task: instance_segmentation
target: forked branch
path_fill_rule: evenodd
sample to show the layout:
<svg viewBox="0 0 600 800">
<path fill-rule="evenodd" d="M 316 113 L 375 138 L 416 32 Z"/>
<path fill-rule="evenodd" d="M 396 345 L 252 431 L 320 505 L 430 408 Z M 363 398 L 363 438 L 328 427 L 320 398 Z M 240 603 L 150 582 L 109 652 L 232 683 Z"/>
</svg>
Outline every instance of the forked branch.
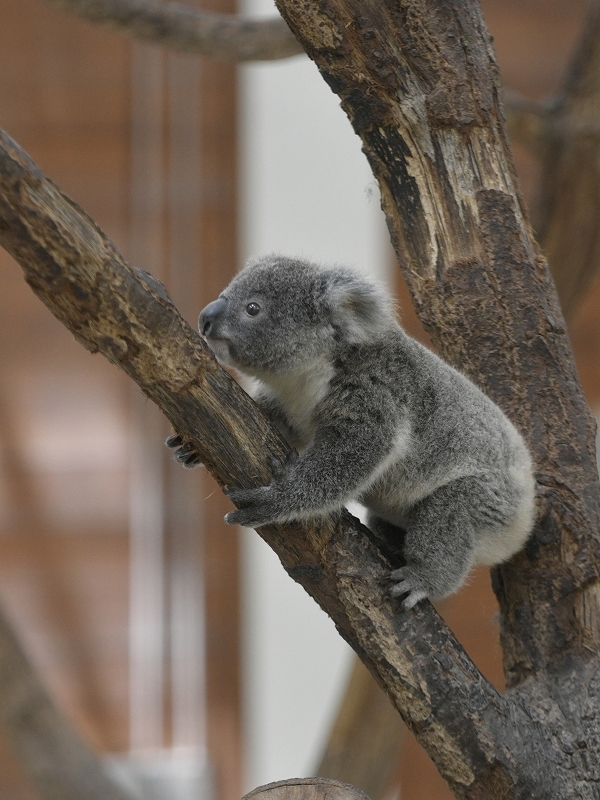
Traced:
<svg viewBox="0 0 600 800">
<path fill-rule="evenodd" d="M 241 388 L 218 366 L 198 336 L 179 315 L 162 286 L 145 273 L 129 267 L 97 226 L 43 176 L 31 159 L 4 134 L 0 138 L 0 243 L 18 260 L 32 289 L 88 350 L 100 352 L 130 375 L 148 397 L 156 402 L 179 432 L 195 444 L 205 463 L 221 484 L 260 485 L 268 480 L 267 456 L 285 457 L 287 447 Z M 340 632 L 363 659 L 438 766 L 439 771 L 461 796 L 493 797 L 491 786 L 510 784 L 509 773 L 516 769 L 509 751 L 496 747 L 494 733 L 498 726 L 514 730 L 522 712 L 508 705 L 480 674 L 429 603 L 422 603 L 413 613 L 402 613 L 390 600 L 381 579 L 390 566 L 360 523 L 346 513 L 334 521 L 262 528 L 259 533 L 274 548 L 290 575 L 301 583 L 334 620 Z"/>
</svg>

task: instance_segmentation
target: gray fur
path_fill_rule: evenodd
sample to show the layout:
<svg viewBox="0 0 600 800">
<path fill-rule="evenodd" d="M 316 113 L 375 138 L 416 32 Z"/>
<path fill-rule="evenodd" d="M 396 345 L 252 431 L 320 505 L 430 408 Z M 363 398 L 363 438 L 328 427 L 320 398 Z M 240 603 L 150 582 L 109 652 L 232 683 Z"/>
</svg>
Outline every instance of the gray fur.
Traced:
<svg viewBox="0 0 600 800">
<path fill-rule="evenodd" d="M 534 522 L 534 483 L 530 456 L 523 440 L 501 410 L 466 378 L 406 334 L 396 320 L 388 295 L 379 287 L 344 267 L 324 268 L 304 261 L 273 255 L 250 262 L 222 293 L 220 300 L 207 306 L 200 315 L 199 328 L 220 362 L 256 379 L 255 399 L 300 455 L 274 469 L 271 485 L 249 490 L 233 489 L 228 494 L 240 509 L 226 514 L 226 522 L 254 527 L 312 517 L 341 509 L 351 499 L 367 506 L 369 527 L 402 543 L 406 565 L 391 574 L 393 596 L 406 596 L 404 604 L 408 609 L 424 597 L 441 598 L 459 589 L 473 563 L 496 564 L 506 560 L 523 546 Z M 250 302 L 260 307 L 254 317 L 247 312 Z M 188 450 L 180 460 L 195 460 Z"/>
</svg>

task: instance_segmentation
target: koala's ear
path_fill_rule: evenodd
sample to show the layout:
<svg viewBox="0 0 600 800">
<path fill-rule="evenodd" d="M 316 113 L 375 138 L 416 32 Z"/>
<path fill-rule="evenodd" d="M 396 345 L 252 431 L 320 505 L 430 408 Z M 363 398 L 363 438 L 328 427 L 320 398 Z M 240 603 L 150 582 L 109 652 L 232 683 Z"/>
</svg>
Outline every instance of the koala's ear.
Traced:
<svg viewBox="0 0 600 800">
<path fill-rule="evenodd" d="M 327 294 L 331 323 L 342 339 L 350 344 L 357 344 L 369 341 L 381 334 L 395 322 L 391 301 L 384 289 L 358 276 L 346 274 L 332 275 Z"/>
</svg>

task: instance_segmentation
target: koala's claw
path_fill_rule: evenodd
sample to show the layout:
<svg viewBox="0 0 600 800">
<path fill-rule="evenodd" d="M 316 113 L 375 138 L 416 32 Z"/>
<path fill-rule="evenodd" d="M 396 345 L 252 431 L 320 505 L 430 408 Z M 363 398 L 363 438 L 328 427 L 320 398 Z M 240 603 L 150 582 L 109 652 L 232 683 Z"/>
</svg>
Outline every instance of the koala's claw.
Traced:
<svg viewBox="0 0 600 800">
<path fill-rule="evenodd" d="M 175 460 L 185 466 L 195 460 L 199 460 L 199 454 L 191 443 L 182 445 L 175 453 L 174 456 Z"/>
<path fill-rule="evenodd" d="M 192 469 L 203 465 L 200 455 L 198 453 L 194 452 L 181 461 L 180 462 L 184 468 L 188 469 Z"/>
<path fill-rule="evenodd" d="M 191 469 L 202 465 L 201 457 L 192 443 L 185 443 L 179 434 L 171 434 L 165 441 L 165 445 L 170 448 L 175 450 L 174 459 L 184 467 L 188 469 Z"/>
<path fill-rule="evenodd" d="M 239 525 L 243 527 L 249 527 L 253 528 L 260 527 L 260 523 L 255 522 L 252 517 L 249 509 L 239 509 L 227 513 L 224 518 L 225 522 L 230 525 Z"/>
<path fill-rule="evenodd" d="M 424 599 L 428 596 L 428 591 L 422 578 L 409 566 L 404 566 L 389 573 L 387 579 L 393 583 L 389 591 L 391 597 L 400 597 L 403 595 L 407 595 L 402 604 L 405 609 L 409 610 L 415 606 L 418 602 Z"/>
<path fill-rule="evenodd" d="M 232 525 L 238 525 L 251 528 L 257 528 L 270 522 L 269 515 L 265 515 L 260 509 L 250 506 L 250 507 L 238 509 L 227 513 L 224 518 L 226 523 Z"/>
</svg>

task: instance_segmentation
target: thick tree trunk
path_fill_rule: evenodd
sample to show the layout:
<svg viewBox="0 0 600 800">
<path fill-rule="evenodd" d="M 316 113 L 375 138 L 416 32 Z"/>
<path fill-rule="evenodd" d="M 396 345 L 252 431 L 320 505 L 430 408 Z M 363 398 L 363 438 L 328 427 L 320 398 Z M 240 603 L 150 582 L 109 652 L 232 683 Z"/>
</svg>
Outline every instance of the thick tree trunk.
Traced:
<svg viewBox="0 0 600 800">
<path fill-rule="evenodd" d="M 539 257 L 518 192 L 501 110 L 498 71 L 487 32 L 477 3 L 430 0 L 386 0 L 377 4 L 346 0 L 307 3 L 294 0 L 279 0 L 278 7 L 333 90 L 338 93 L 378 178 L 392 239 L 419 313 L 441 354 L 477 381 L 503 407 L 527 437 L 535 457 L 539 487 L 539 523 L 527 551 L 496 571 L 495 584 L 502 611 L 502 633 L 507 681 L 525 695 L 535 687 L 564 707 L 557 717 L 573 725 L 573 715 L 567 711 L 571 679 L 578 673 L 585 688 L 588 674 L 596 675 L 598 646 L 598 493 L 594 445 L 594 422 L 580 392 L 560 309 L 543 260 Z M 580 729 L 581 741 L 595 742 Z M 541 684 L 522 682 L 535 676 Z"/>
</svg>

